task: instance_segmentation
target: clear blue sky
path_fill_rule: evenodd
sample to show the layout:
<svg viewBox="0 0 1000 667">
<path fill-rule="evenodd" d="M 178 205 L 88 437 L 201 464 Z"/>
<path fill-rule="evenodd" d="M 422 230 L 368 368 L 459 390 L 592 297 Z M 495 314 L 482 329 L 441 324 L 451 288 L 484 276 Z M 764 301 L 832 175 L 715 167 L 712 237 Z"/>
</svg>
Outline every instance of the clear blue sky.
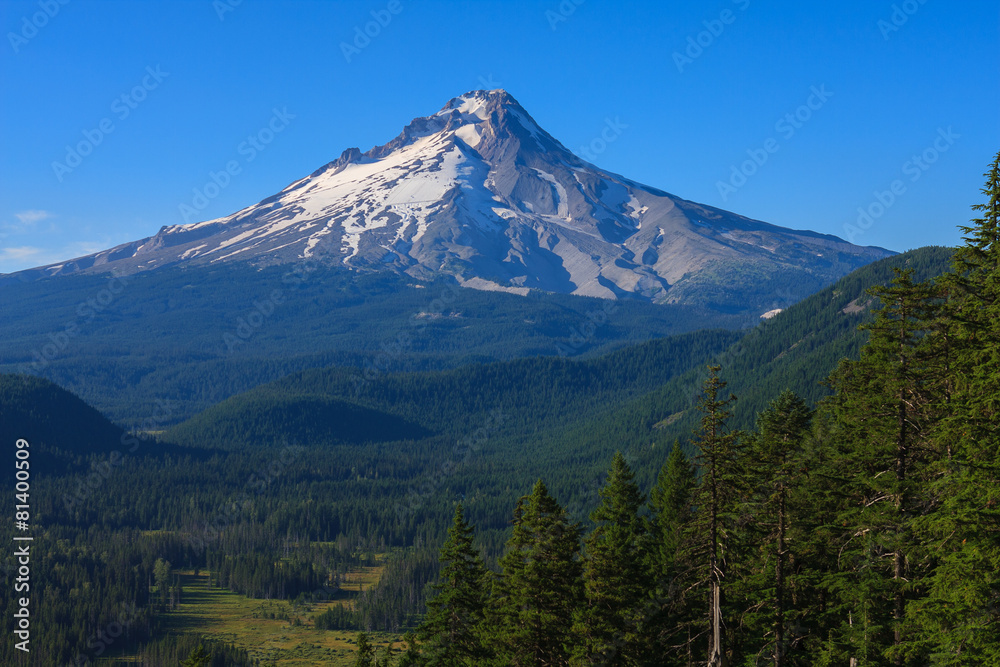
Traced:
<svg viewBox="0 0 1000 667">
<path fill-rule="evenodd" d="M 981 201 L 982 174 L 1000 146 L 1000 6 L 995 0 L 872 0 L 818 3 L 752 0 L 616 2 L 602 0 L 286 2 L 256 0 L 144 1 L 0 2 L 0 273 L 56 261 L 156 233 L 161 226 L 184 223 L 179 208 L 232 160 L 240 170 L 199 212 L 197 220 L 226 215 L 276 192 L 355 145 L 364 150 L 392 139 L 410 119 L 435 112 L 451 98 L 472 89 L 502 87 L 512 93 L 543 127 L 575 152 L 593 143 L 592 162 L 674 194 L 780 225 L 848 236 L 862 206 L 878 213 L 876 192 L 897 190 L 894 201 L 853 237 L 855 242 L 902 250 L 928 244 L 957 244 L 971 204 Z M 260 151 L 240 144 L 269 125 L 275 109 L 293 115 Z M 372 12 L 387 25 L 367 27 L 376 36 L 346 57 L 342 48 L 373 20 Z M 597 142 L 609 119 L 624 126 L 611 143 Z M 732 173 L 754 154 L 765 163 L 745 166 L 746 182 Z M 67 159 L 67 147 L 82 143 L 89 155 Z M 911 162 L 925 152 L 934 164 Z M 720 193 L 720 181 L 741 187 Z"/>
</svg>

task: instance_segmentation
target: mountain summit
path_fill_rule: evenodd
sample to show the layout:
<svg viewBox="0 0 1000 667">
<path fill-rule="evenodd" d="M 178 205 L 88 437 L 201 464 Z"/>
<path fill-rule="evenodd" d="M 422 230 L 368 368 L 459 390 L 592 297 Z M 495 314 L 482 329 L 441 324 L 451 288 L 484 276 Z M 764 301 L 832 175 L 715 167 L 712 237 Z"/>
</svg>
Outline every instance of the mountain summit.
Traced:
<svg viewBox="0 0 1000 667">
<path fill-rule="evenodd" d="M 472 91 L 448 102 L 437 114 L 412 120 L 394 140 L 363 153 L 357 147 L 265 200 L 223 218 L 162 228 L 156 235 L 72 261 L 23 272 L 20 277 L 117 270 L 128 273 L 182 263 L 209 264 L 243 261 L 261 265 L 291 263 L 310 258 L 359 270 L 392 270 L 422 279 L 446 273 L 468 287 L 526 292 L 528 288 L 608 298 L 635 297 L 658 302 L 706 304 L 724 310 L 768 310 L 802 298 L 859 266 L 892 253 L 879 248 L 855 246 L 833 236 L 782 228 L 679 198 L 596 167 L 573 154 L 538 125 L 521 105 L 504 90 Z"/>
</svg>

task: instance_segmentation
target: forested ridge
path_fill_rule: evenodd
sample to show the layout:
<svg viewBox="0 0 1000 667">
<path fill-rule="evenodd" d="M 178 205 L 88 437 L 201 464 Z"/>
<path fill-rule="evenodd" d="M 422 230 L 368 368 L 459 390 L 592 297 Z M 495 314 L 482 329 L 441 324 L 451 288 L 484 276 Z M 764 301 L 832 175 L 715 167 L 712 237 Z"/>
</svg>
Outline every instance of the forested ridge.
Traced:
<svg viewBox="0 0 1000 667">
<path fill-rule="evenodd" d="M 414 632 L 395 664 L 460 665 L 612 664 L 631 665 L 1000 665 L 996 640 L 1000 605 L 1000 477 L 996 429 L 1000 266 L 997 162 L 993 163 L 979 214 L 959 250 L 925 249 L 874 263 L 747 332 L 701 332 L 661 339 L 582 359 L 533 358 L 404 373 L 337 368 L 306 370 L 229 399 L 165 433 L 123 432 L 58 386 L 22 376 L 0 376 L 0 424 L 32 437 L 33 584 L 38 586 L 36 663 L 25 662 L 5 643 L 0 659 L 5 664 L 57 664 L 129 653 L 152 665 L 174 665 L 196 651 L 198 641 L 171 632 L 171 615 L 188 596 L 179 571 L 207 571 L 212 588 L 305 605 L 339 596 L 348 571 L 377 561 L 383 565 L 380 583 L 311 618 L 317 629 Z M 237 647 L 204 641 L 212 665 L 260 662 Z M 103 649 L 95 634 L 117 623 L 124 631 Z M 13 623 L 11 599 L 0 599 L 0 616 Z M 376 653 L 358 641 L 359 665 Z"/>
<path fill-rule="evenodd" d="M 982 215 L 964 230 L 966 244 L 954 253 L 952 270 L 933 280 L 915 281 L 913 269 L 898 269 L 891 285 L 869 291 L 880 303 L 858 360 L 843 360 L 829 379 L 834 393 L 813 409 L 791 391 L 781 392 L 746 432 L 728 427 L 739 399 L 729 391 L 719 366 L 710 367 L 699 405 L 700 423 L 692 439 L 692 460 L 676 444 L 647 502 L 622 454 L 614 456 L 588 531 L 570 519 L 541 480 L 515 505 L 512 532 L 498 573 L 485 568 L 460 504 L 441 554 L 442 578 L 421 629 L 423 664 L 570 665 L 1000 665 L 1000 364 L 1000 153 L 988 172 Z"/>
<path fill-rule="evenodd" d="M 420 281 L 394 274 L 357 272 L 317 262 L 304 262 L 294 267 L 257 267 L 235 263 L 226 267 L 170 267 L 116 279 L 98 275 L 72 275 L 21 283 L 14 278 L 0 280 L 4 317 L 0 319 L 0 373 L 27 373 L 43 377 L 75 393 L 125 427 L 137 428 L 158 401 L 169 400 L 173 411 L 161 421 L 160 428 L 177 423 L 233 395 L 304 369 L 342 366 L 360 377 L 393 372 L 452 368 L 471 363 L 545 355 L 575 356 L 603 352 L 637 342 L 706 328 L 747 327 L 752 316 L 730 314 L 700 307 L 530 292 L 527 296 L 462 288 L 447 280 Z"/>
</svg>

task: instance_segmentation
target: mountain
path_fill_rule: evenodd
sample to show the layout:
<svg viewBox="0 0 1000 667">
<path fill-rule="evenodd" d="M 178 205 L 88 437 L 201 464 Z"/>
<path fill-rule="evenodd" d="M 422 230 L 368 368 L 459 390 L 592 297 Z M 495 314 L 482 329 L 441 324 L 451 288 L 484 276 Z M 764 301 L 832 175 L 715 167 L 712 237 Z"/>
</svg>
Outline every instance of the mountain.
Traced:
<svg viewBox="0 0 1000 667">
<path fill-rule="evenodd" d="M 833 236 L 782 228 L 681 198 L 603 170 L 577 157 L 535 123 L 529 114 L 505 90 L 473 91 L 450 101 L 437 114 L 413 120 L 394 140 L 363 153 L 356 147 L 269 198 L 226 217 L 195 223 L 163 227 L 156 235 L 74 260 L 14 274 L 18 280 L 80 272 L 117 271 L 124 275 L 168 266 L 246 262 L 258 266 L 316 261 L 363 271 L 391 270 L 420 280 L 447 275 L 467 287 L 525 292 L 529 289 L 613 299 L 631 297 L 655 302 L 707 305 L 723 312 L 765 312 L 798 301 L 859 266 L 892 253 L 881 248 L 855 246 Z"/>
</svg>

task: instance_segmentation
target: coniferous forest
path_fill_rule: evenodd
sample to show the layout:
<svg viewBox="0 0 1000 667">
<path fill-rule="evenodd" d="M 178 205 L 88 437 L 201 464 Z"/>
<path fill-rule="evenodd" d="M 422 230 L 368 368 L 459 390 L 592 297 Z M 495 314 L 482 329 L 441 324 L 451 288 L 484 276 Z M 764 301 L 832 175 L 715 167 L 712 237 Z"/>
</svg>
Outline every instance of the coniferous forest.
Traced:
<svg viewBox="0 0 1000 667">
<path fill-rule="evenodd" d="M 269 659 L 228 639 L 183 631 L 180 609 L 210 592 L 252 600 L 257 617 L 351 638 L 354 665 L 443 666 L 663 665 L 668 666 L 1000 666 L 1000 158 L 999 153 L 987 171 L 983 197 L 958 249 L 927 248 L 875 262 L 750 330 L 687 332 L 569 358 L 537 356 L 365 374 L 346 366 L 305 369 L 226 399 L 188 419 L 165 419 L 127 432 L 53 382 L 21 375 L 0 375 L 0 429 L 31 442 L 33 643 L 30 663 L 6 641 L 0 650 L 3 665 L 269 665 Z M 16 608 L 12 595 L 2 595 L 0 616 L 11 629 Z M 4 591 L 14 586 L 17 567 L 4 560 Z M 128 413 L 128 396 L 121 396 L 115 414 Z M 11 543 L 13 527 L 3 524 L 0 537 Z M 196 379 L 176 370 L 185 387 Z"/>
<path fill-rule="evenodd" d="M 954 253 L 952 270 L 931 281 L 915 281 L 912 270 L 898 270 L 892 284 L 869 291 L 880 304 L 866 330 L 870 336 L 858 359 L 842 361 L 828 380 L 834 393 L 814 409 L 789 390 L 777 395 L 747 431 L 731 428 L 732 406 L 739 398 L 727 392 L 724 368 L 710 367 L 699 405 L 702 420 L 690 442 L 690 456 L 676 442 L 647 499 L 621 452 L 612 461 L 588 530 L 571 520 L 541 479 L 514 507 L 512 532 L 497 573 L 487 568 L 474 544 L 473 531 L 459 504 L 441 556 L 441 579 L 421 627 L 422 653 L 426 665 L 914 665 L 1000 665 L 1000 234 L 1000 153 L 987 174 L 986 202 L 974 208 L 981 213 L 965 231 L 965 244 Z"/>
</svg>

